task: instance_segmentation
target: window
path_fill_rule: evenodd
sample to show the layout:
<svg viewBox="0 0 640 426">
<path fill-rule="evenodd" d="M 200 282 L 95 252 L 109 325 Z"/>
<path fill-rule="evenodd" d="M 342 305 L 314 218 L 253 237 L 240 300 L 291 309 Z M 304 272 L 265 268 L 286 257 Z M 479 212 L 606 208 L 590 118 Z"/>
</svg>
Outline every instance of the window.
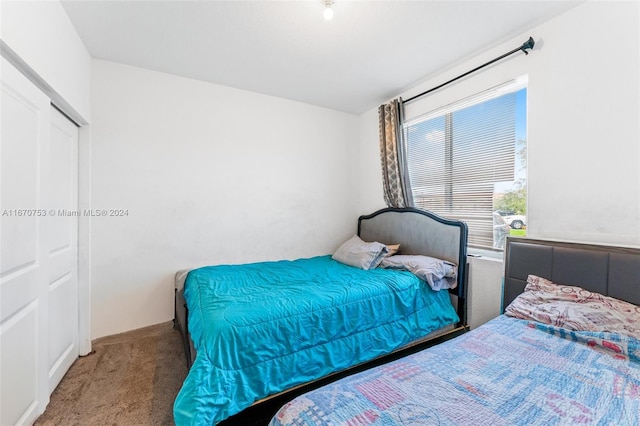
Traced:
<svg viewBox="0 0 640 426">
<path fill-rule="evenodd" d="M 503 249 L 506 235 L 526 235 L 526 78 L 493 89 L 408 121 L 404 124 L 408 169 L 415 206 L 449 218 L 465 221 L 469 227 L 469 246 L 482 248 Z"/>
</svg>

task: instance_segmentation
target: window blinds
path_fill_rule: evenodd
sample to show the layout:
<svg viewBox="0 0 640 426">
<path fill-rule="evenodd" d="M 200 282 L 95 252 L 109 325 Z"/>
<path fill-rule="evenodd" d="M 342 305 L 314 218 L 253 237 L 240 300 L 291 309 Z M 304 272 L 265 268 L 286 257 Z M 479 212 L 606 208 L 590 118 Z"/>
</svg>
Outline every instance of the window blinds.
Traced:
<svg viewBox="0 0 640 426">
<path fill-rule="evenodd" d="M 469 227 L 469 245 L 492 248 L 493 244 L 493 200 L 495 183 L 514 181 L 514 166 L 516 135 L 516 92 L 512 91 L 505 94 L 494 90 L 446 107 L 405 123 L 405 135 L 410 181 L 416 207 L 432 211 L 442 216 L 465 221 Z"/>
</svg>

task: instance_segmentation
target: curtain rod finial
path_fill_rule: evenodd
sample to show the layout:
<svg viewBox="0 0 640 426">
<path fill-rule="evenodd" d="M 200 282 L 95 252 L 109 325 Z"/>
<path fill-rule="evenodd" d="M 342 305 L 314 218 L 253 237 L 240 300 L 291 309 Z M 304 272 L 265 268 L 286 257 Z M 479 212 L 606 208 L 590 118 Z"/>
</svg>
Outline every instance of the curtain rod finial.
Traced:
<svg viewBox="0 0 640 426">
<path fill-rule="evenodd" d="M 535 42 L 532 37 L 528 37 L 530 38 L 521 46 L 521 49 L 527 56 L 529 52 L 528 53 L 527 49 L 531 49 L 534 47 L 535 43 Z"/>
</svg>

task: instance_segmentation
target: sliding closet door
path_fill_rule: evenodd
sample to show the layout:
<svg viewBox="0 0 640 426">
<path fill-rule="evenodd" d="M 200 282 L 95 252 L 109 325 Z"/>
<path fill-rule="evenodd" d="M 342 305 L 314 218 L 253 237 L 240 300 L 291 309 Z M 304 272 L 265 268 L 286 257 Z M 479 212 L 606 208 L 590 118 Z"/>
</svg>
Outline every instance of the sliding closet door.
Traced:
<svg viewBox="0 0 640 426">
<path fill-rule="evenodd" d="M 49 250 L 45 242 L 48 180 L 50 108 L 50 100 L 3 58 L 1 72 L 0 125 L 0 238 L 1 242 L 0 265 L 0 425 L 31 423 L 44 409 L 49 400 L 48 363 L 48 347 Z"/>
<path fill-rule="evenodd" d="M 48 208 L 56 213 L 47 216 L 47 240 L 49 261 L 48 298 L 49 303 L 48 316 L 49 320 L 48 363 L 49 390 L 53 391 L 71 365 L 78 358 L 78 243 L 77 239 L 78 223 L 78 128 L 58 111 L 52 108 L 51 115 L 49 159 Z"/>
</svg>

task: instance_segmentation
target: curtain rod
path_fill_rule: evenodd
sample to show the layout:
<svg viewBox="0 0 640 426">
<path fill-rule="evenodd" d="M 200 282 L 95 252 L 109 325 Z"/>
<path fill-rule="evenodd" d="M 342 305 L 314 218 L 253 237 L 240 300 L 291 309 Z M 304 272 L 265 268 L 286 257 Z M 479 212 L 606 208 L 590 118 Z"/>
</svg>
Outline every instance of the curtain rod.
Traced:
<svg viewBox="0 0 640 426">
<path fill-rule="evenodd" d="M 531 36 L 529 39 L 519 47 L 512 50 L 490 61 L 471 70 L 452 79 L 433 88 L 423 92 L 410 98 L 406 100 L 401 100 L 402 103 L 405 104 L 417 99 L 425 95 L 441 88 L 453 82 L 485 67 L 491 64 L 515 53 L 521 51 L 528 55 L 527 49 L 531 49 L 535 46 L 535 42 Z"/>
</svg>

